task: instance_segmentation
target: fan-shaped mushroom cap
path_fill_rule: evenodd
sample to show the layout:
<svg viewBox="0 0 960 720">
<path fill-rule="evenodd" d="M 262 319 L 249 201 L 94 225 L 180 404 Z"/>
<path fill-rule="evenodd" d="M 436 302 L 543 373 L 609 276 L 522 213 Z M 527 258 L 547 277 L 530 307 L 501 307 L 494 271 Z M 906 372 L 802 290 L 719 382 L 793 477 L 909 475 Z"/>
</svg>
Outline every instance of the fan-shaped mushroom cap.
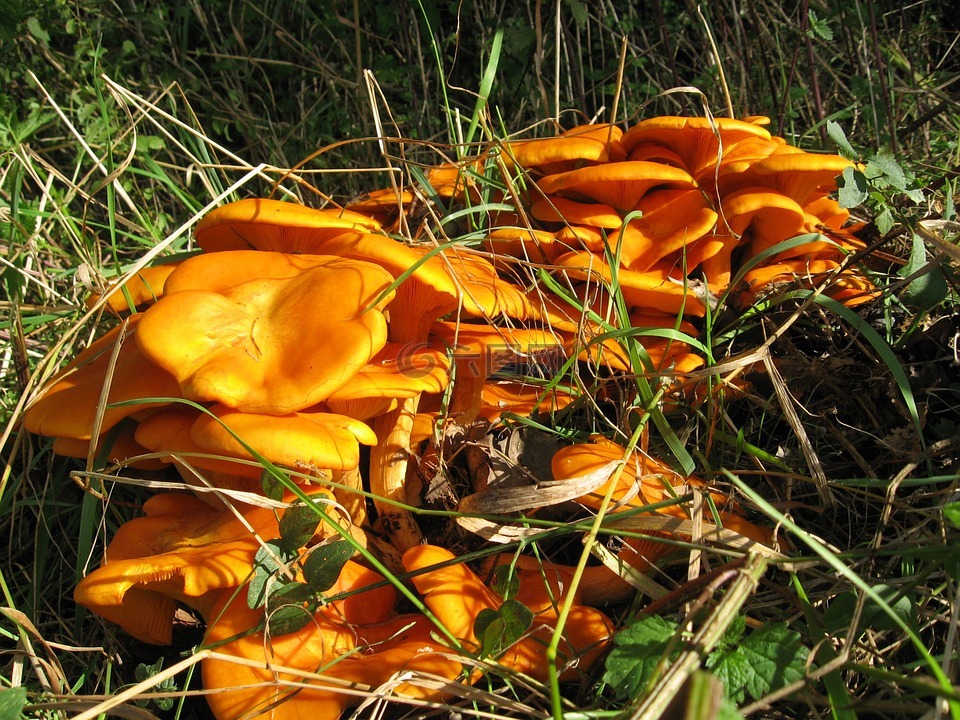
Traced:
<svg viewBox="0 0 960 720">
<path fill-rule="evenodd" d="M 144 471 L 155 471 L 167 467 L 169 463 L 161 459 L 145 459 L 129 462 L 132 458 L 152 452 L 136 441 L 134 435 L 135 427 L 132 423 L 119 429 L 119 433 L 113 432 L 101 435 L 95 452 L 98 456 L 104 454 L 108 462 L 118 463 Z M 86 439 L 78 439 L 60 436 L 55 439 L 52 446 L 54 453 L 66 457 L 84 459 L 88 457 L 91 441 Z"/>
<path fill-rule="evenodd" d="M 611 124 L 591 124 L 574 127 L 555 137 L 504 142 L 504 160 L 508 168 L 515 164 L 526 170 L 534 171 L 540 174 L 550 174 L 572 170 L 583 166 L 622 160 L 624 153 L 618 142 L 623 133 L 619 127 Z"/>
<path fill-rule="evenodd" d="M 174 464 L 187 484 L 198 485 L 201 481 L 195 476 L 199 472 L 211 487 L 245 492 L 260 493 L 262 488 L 261 477 L 263 470 L 262 465 L 224 456 L 215 457 L 213 453 L 199 445 L 191 436 L 192 428 L 202 412 L 186 406 L 178 405 L 162 409 L 140 422 L 135 431 L 135 440 L 152 452 L 169 453 L 163 457 Z M 221 509 L 222 505 L 211 499 L 207 499 L 211 506 Z"/>
<path fill-rule="evenodd" d="M 386 322 L 380 308 L 392 298 L 389 294 L 373 305 L 392 280 L 387 272 L 371 263 L 328 257 L 323 264 L 290 278 L 252 280 L 218 292 L 187 289 L 169 294 L 145 313 L 136 338 L 146 357 L 174 375 L 187 398 L 221 403 L 248 412 L 284 414 L 315 405 L 344 384 L 378 352 L 386 342 Z M 219 253 L 226 263 L 231 254 Z"/>
<path fill-rule="evenodd" d="M 107 296 L 106 306 L 115 312 L 121 314 L 129 313 L 131 307 L 138 308 L 152 303 L 164 295 L 164 285 L 168 276 L 178 267 L 178 263 L 168 263 L 145 267 L 129 278 L 120 286 L 119 279 L 113 281 L 100 293 L 94 293 L 87 299 L 86 304 L 89 309 L 104 296 Z"/>
<path fill-rule="evenodd" d="M 824 155 L 804 152 L 775 153 L 762 160 L 746 165 L 741 172 L 734 172 L 732 167 L 720 177 L 720 199 L 744 187 L 757 186 L 767 187 L 782 193 L 802 206 L 836 190 L 836 177 L 842 174 L 844 170 L 855 164 L 851 161 L 836 155 Z"/>
<path fill-rule="evenodd" d="M 668 498 L 666 487 L 682 487 L 688 480 L 664 464 L 642 453 L 635 453 L 632 459 L 625 464 L 612 495 L 614 504 L 631 503 L 637 506 L 653 504 Z M 555 453 L 552 462 L 553 477 L 557 480 L 579 477 L 597 471 L 613 461 L 620 461 L 625 452 L 623 447 L 601 436 L 594 436 L 591 442 L 572 445 L 562 448 Z M 607 483 L 578 500 L 586 506 L 597 509 L 608 488 Z"/>
<path fill-rule="evenodd" d="M 431 328 L 432 337 L 446 344 L 452 351 L 456 371 L 452 395 L 450 400 L 449 413 L 463 424 L 469 424 L 477 418 L 481 408 L 483 387 L 487 379 L 509 365 L 518 363 L 542 364 L 548 353 L 555 354 L 560 348 L 560 341 L 554 334 L 538 329 L 496 327 L 486 324 L 437 321 Z"/>
<path fill-rule="evenodd" d="M 619 507 L 642 507 L 672 498 L 683 491 L 684 486 L 703 487 L 703 481 L 694 476 L 683 477 L 664 464 L 644 454 L 635 452 L 624 466 L 611 495 L 614 511 Z M 619 461 L 624 457 L 625 448 L 601 436 L 594 436 L 589 443 L 570 445 L 555 452 L 551 465 L 554 478 L 558 480 L 579 477 L 599 470 L 613 461 Z M 772 532 L 746 521 L 736 513 L 721 510 L 720 516 L 726 526 L 728 521 L 735 531 L 755 542 L 769 544 L 772 540 Z M 589 494 L 577 500 L 589 508 L 598 509 L 613 477 L 609 481 Z M 686 510 L 675 505 L 660 509 L 660 513 L 682 518 L 687 516 Z M 723 496 L 713 495 L 715 502 L 722 506 L 727 500 Z"/>
<path fill-rule="evenodd" d="M 209 414 L 201 414 L 191 428 L 191 438 L 203 449 L 210 453 L 251 460 L 255 457 L 244 447 L 243 442 L 272 463 L 292 468 L 307 468 L 339 470 L 356 468 L 359 463 L 359 444 L 376 445 L 377 437 L 367 425 L 347 416 L 321 412 L 298 412 L 282 415 L 263 415 L 234 410 L 220 405 L 212 406 Z"/>
<path fill-rule="evenodd" d="M 625 161 L 589 167 L 544 177 L 537 184 L 541 192 L 548 196 L 556 194 L 578 200 L 591 200 L 608 205 L 624 216 L 635 209 L 644 195 L 653 188 L 661 187 L 674 188 L 695 188 L 696 184 L 693 178 L 684 170 L 656 163 L 641 161 Z"/>
<path fill-rule="evenodd" d="M 476 616 L 483 610 L 498 610 L 504 601 L 497 594 L 485 586 L 476 574 L 462 563 L 457 563 L 454 555 L 445 549 L 426 544 L 406 550 L 402 559 L 408 572 L 415 573 L 411 579 L 426 604 L 442 624 L 469 650 L 477 650 L 479 643 L 474 631 Z M 591 608 L 574 606 L 563 631 L 563 642 L 559 650 L 560 667 L 576 658 L 578 669 L 587 670 L 601 655 L 613 631 L 612 624 L 604 614 Z M 542 611 L 534 620 L 534 627 L 529 634 L 508 648 L 497 660 L 503 667 L 546 681 L 549 675 L 545 652 L 548 639 L 556 626 L 557 614 L 551 607 Z M 576 671 L 561 672 L 561 678 L 569 680 L 576 677 Z"/>
<path fill-rule="evenodd" d="M 201 253 L 184 260 L 168 278 L 164 286 L 167 295 L 186 290 L 199 290 L 220 293 L 249 281 L 266 279 L 291 280 L 310 270 L 328 265 L 332 258 L 328 256 L 261 251 L 244 249 L 218 253 Z"/>
<path fill-rule="evenodd" d="M 738 304 L 742 307 L 747 307 L 753 304 L 765 294 L 771 294 L 780 289 L 801 288 L 813 288 L 824 282 L 830 275 L 835 273 L 833 280 L 824 291 L 826 295 L 848 306 L 855 306 L 875 299 L 879 294 L 874 285 L 865 277 L 848 269 L 836 274 L 841 263 L 828 259 L 812 259 L 796 258 L 785 260 L 753 269 L 744 276 L 743 281 L 747 287 L 738 298 Z"/>
<path fill-rule="evenodd" d="M 260 546 L 259 536 L 265 538 L 277 537 L 279 532 L 274 511 L 262 508 L 251 509 L 244 514 L 244 523 L 231 513 L 214 509 L 191 495 L 169 493 L 152 497 L 142 506 L 146 515 L 123 524 L 107 547 L 102 565 L 80 581 L 73 594 L 77 602 L 121 627 L 136 638 L 149 643 L 164 645 L 171 643 L 172 624 L 177 601 L 186 603 L 210 619 L 215 590 L 239 586 L 251 572 L 254 556 Z"/>
<path fill-rule="evenodd" d="M 641 272 L 649 270 L 660 260 L 672 253 L 691 248 L 715 227 L 718 215 L 708 204 L 702 193 L 697 190 L 662 190 L 649 193 L 641 201 L 638 208 L 643 212 L 642 217 L 632 221 L 611 236 L 611 244 L 617 247 L 623 267 Z M 687 263 L 687 272 L 692 273 L 696 267 Z"/>
<path fill-rule="evenodd" d="M 106 404 L 120 403 L 146 398 L 179 397 L 181 393 L 175 378 L 170 373 L 154 364 L 139 348 L 134 338 L 138 333 L 141 315 L 134 315 L 127 323 L 111 330 L 82 351 L 48 383 L 39 398 L 29 406 L 24 416 L 24 428 L 36 434 L 90 440 L 104 384 L 110 383 Z M 104 407 L 100 432 L 106 432 L 124 418 L 161 403 L 154 402 Z M 116 344 L 121 343 L 112 374 L 108 377 L 112 357 Z"/>
<path fill-rule="evenodd" d="M 541 386 L 528 383 L 509 381 L 484 382 L 478 415 L 492 424 L 499 422 L 503 413 L 509 413 L 522 417 L 529 416 L 533 413 L 551 413 L 562 409 L 574 401 L 575 397 L 558 389 L 548 390 Z"/>
<path fill-rule="evenodd" d="M 206 214 L 197 224 L 193 232 L 197 245 L 207 252 L 231 250 L 255 250 L 322 254 L 322 245 L 325 240 L 344 232 L 379 229 L 380 225 L 373 217 L 341 209 L 315 209 L 295 203 L 261 198 L 248 198 L 219 207 Z"/>
<path fill-rule="evenodd" d="M 485 249 L 494 255 L 494 262 L 498 262 L 498 256 L 508 256 L 534 263 L 549 263 L 558 255 L 572 249 L 564 243 L 559 241 L 554 233 L 543 230 L 517 227 L 496 227 L 490 230 L 483 242 Z"/>
<path fill-rule="evenodd" d="M 621 139 L 621 144 L 628 154 L 629 159 L 646 159 L 655 157 L 649 146 L 663 147 L 675 154 L 681 162 L 679 166 L 699 181 L 712 175 L 720 160 L 721 142 L 724 153 L 744 140 L 758 139 L 766 142 L 770 142 L 770 133 L 757 124 L 729 118 L 715 118 L 713 122 L 703 117 L 662 116 L 643 120 L 629 129 Z"/>
<path fill-rule="evenodd" d="M 671 314 L 682 313 L 686 315 L 703 316 L 706 312 L 706 305 L 695 293 L 691 286 L 669 279 L 659 272 L 639 272 L 619 268 L 616 272 L 616 284 L 629 306 Z M 571 278 L 584 280 L 593 277 L 597 277 L 608 283 L 612 283 L 613 273 L 610 267 L 594 255 L 586 252 L 570 252 L 556 259 L 556 266 Z"/>
<path fill-rule="evenodd" d="M 377 625 L 355 626 L 335 622 L 320 610 L 301 630 L 286 634 L 273 634 L 266 629 L 262 612 L 250 610 L 242 601 L 223 602 L 207 631 L 205 643 L 216 648 L 218 656 L 203 660 L 202 674 L 209 704 L 217 720 L 231 720 L 252 713 L 271 720 L 337 720 L 345 708 L 359 703 L 364 696 L 403 672 L 413 673 L 411 680 L 390 687 L 393 695 L 438 700 L 441 694 L 434 684 L 417 685 L 415 675 L 420 672 L 453 680 L 463 668 L 433 637 L 434 626 L 421 615 L 403 615 Z M 223 656 L 233 656 L 242 662 L 233 663 Z"/>
<path fill-rule="evenodd" d="M 384 188 L 367 193 L 356 200 L 349 203 L 345 206 L 346 210 L 364 215 L 374 219 L 383 226 L 392 226 L 403 213 L 409 213 L 410 208 L 416 203 L 416 197 L 414 193 L 404 189 Z"/>
<path fill-rule="evenodd" d="M 619 229 L 623 224 L 623 216 L 613 208 L 603 203 L 578 201 L 558 195 L 536 198 L 530 206 L 529 211 L 532 216 L 542 222 L 579 226 L 584 225 L 596 228 Z"/>
<path fill-rule="evenodd" d="M 347 403 L 352 400 L 379 398 L 401 399 L 415 396 L 423 392 L 440 393 L 447 387 L 450 374 L 450 361 L 446 352 L 439 347 L 424 344 L 387 343 L 378 354 L 343 386 L 328 397 L 325 404 Z"/>
</svg>

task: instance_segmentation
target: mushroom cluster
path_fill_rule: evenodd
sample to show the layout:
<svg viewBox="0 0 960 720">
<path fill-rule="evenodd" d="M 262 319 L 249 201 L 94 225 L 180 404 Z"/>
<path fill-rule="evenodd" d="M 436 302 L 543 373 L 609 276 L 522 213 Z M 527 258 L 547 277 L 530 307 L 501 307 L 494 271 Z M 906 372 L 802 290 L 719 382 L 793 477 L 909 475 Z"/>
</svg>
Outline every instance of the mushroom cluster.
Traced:
<svg viewBox="0 0 960 720">
<path fill-rule="evenodd" d="M 99 567 L 80 582 L 75 600 L 147 643 L 168 644 L 177 606 L 188 606 L 207 624 L 205 642 L 217 652 L 204 661 L 203 675 L 213 713 L 222 720 L 261 710 L 275 717 L 332 717 L 386 683 L 397 697 L 441 700 L 443 683 L 415 682 L 419 674 L 472 683 L 488 665 L 546 680 L 545 644 L 559 630 L 561 680 L 589 671 L 614 627 L 597 605 L 625 600 L 633 589 L 605 567 L 581 589 L 571 587 L 572 569 L 557 566 L 533 572 L 515 557 L 506 564 L 521 577 L 520 593 L 506 599 L 425 532 L 410 507 L 418 501 L 407 480 L 421 456 L 434 451 L 444 423 L 499 423 L 505 413 L 524 416 L 577 404 L 575 390 L 502 376 L 504 368 L 544 362 L 590 378 L 648 373 L 683 400 L 681 379 L 706 363 L 694 342 L 700 321 L 726 295 L 751 304 L 776 282 L 817 287 L 843 303 L 861 303 L 875 294 L 869 280 L 843 263 L 861 245 L 831 194 L 848 160 L 799 151 L 765 131 L 761 120 L 646 119 L 627 130 L 607 124 L 576 127 L 553 138 L 495 144 L 469 163 L 438 166 L 427 174 L 430 189 L 376 190 L 345 207 L 318 209 L 257 197 L 227 204 L 204 216 L 193 231 L 199 252 L 177 263 L 153 267 L 90 301 L 110 308 L 120 321 L 56 375 L 24 414 L 26 429 L 52 438 L 59 454 L 86 458 L 92 446 L 105 457 L 149 471 L 171 465 L 195 494 L 159 494 L 115 534 Z M 596 509 L 595 495 L 611 497 L 613 513 L 660 504 L 657 517 L 677 520 L 624 545 L 620 561 L 641 572 L 650 569 L 672 549 L 659 539 L 705 540 L 772 543 L 772 533 L 744 520 L 736 507 L 648 456 L 635 455 L 616 481 L 578 499 L 581 508 Z M 442 204 L 449 215 L 469 216 L 478 205 L 498 208 L 468 241 L 411 241 L 409 229 Z M 600 437 L 559 450 L 552 464 L 556 480 L 583 477 L 626 455 L 624 448 Z M 530 613 L 530 623 L 510 642 L 491 648 L 480 621 L 519 601 Z M 665 503 L 693 486 L 718 509 L 709 521 L 693 517 L 687 503 Z M 288 536 L 304 497 L 325 511 L 294 543 Z M 266 491 L 264 469 L 287 473 L 286 495 Z M 341 557 L 329 582 L 319 582 L 318 558 Z M 572 611 L 559 629 L 557 608 L 570 591 Z M 397 591 L 380 572 L 388 570 L 406 598 L 398 611 Z"/>
</svg>

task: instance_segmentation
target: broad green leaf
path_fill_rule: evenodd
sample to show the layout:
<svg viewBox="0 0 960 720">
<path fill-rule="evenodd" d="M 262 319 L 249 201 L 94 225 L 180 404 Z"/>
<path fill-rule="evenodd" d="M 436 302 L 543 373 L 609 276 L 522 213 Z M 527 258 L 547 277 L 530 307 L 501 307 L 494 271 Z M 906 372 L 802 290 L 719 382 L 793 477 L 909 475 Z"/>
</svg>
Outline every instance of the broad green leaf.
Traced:
<svg viewBox="0 0 960 720">
<path fill-rule="evenodd" d="M 662 661 L 673 659 L 664 657 L 671 641 L 678 629 L 676 624 L 657 616 L 643 617 L 614 635 L 613 646 L 606 660 L 606 668 L 603 679 L 621 699 L 629 700 L 638 697 L 653 676 L 655 670 Z"/>
<path fill-rule="evenodd" d="M 479 612 L 474 621 L 474 633 L 480 644 L 479 654 L 483 657 L 497 657 L 524 636 L 533 623 L 533 612 L 519 601 L 510 599 L 504 602 L 498 610 L 486 608 Z"/>
<path fill-rule="evenodd" d="M 844 631 L 849 627 L 858 599 L 857 592 L 846 592 L 835 597 L 824 615 L 824 626 L 830 632 L 834 633 Z M 899 589 L 885 584 L 873 585 L 873 589 L 907 627 L 916 627 L 916 613 L 912 597 Z M 869 597 L 865 600 L 858 627 L 876 630 L 898 630 L 901 626 L 877 603 Z"/>
<path fill-rule="evenodd" d="M 885 236 L 894 226 L 896 221 L 890 207 L 884 207 L 875 218 L 874 221 L 881 236 Z"/>
<path fill-rule="evenodd" d="M 904 291 L 901 299 L 907 304 L 922 308 L 930 308 L 938 304 L 947 297 L 949 290 L 946 280 L 940 267 L 934 266 L 911 281 Z M 912 237 L 912 247 L 908 261 L 899 273 L 903 277 L 907 277 L 921 270 L 928 262 L 926 246 L 922 238 L 915 232 Z"/>
<path fill-rule="evenodd" d="M 278 478 L 269 470 L 265 469 L 261 474 L 261 487 L 266 497 L 275 501 L 281 501 L 283 498 L 284 487 Z"/>
<path fill-rule="evenodd" d="M 264 542 L 264 547 L 259 548 L 254 558 L 253 573 L 248 586 L 247 603 L 249 608 L 254 609 L 261 607 L 265 604 L 267 592 L 267 584 L 282 566 L 277 560 L 283 561 L 287 559 L 278 539 Z"/>
<path fill-rule="evenodd" d="M 279 525 L 282 546 L 287 553 L 294 554 L 310 540 L 316 532 L 320 519 L 312 509 L 303 503 L 296 503 L 287 508 L 281 517 Z"/>
<path fill-rule="evenodd" d="M 18 720 L 23 717 L 23 709 L 27 703 L 27 691 L 25 687 L 19 686 L 0 690 L 0 720 Z"/>
<path fill-rule="evenodd" d="M 492 572 L 491 587 L 502 599 L 507 600 L 515 596 L 519 590 L 520 583 L 518 574 L 511 571 L 513 570 L 509 564 L 503 564 L 496 567 Z"/>
<path fill-rule="evenodd" d="M 868 199 L 867 180 L 863 173 L 851 167 L 848 167 L 843 170 L 838 188 L 838 202 L 842 208 L 850 208 L 858 206 Z"/>
<path fill-rule="evenodd" d="M 303 565 L 303 572 L 306 582 L 314 592 L 323 592 L 330 589 L 336 582 L 344 566 L 353 554 L 354 550 L 353 546 L 345 540 L 340 539 L 317 546 L 311 550 Z"/>
<path fill-rule="evenodd" d="M 312 620 L 313 614 L 300 605 L 289 604 L 280 607 L 268 615 L 267 627 L 269 635 L 274 637 L 296 632 Z"/>
<path fill-rule="evenodd" d="M 756 700 L 804 677 L 809 650 L 802 644 L 801 635 L 781 623 L 772 623 L 763 626 L 747 635 L 739 644 L 725 651 L 712 653 L 708 658 L 706 664 L 724 683 L 727 695 L 734 703 L 742 703 L 747 695 Z"/>
<path fill-rule="evenodd" d="M 831 140 L 836 144 L 842 155 L 848 159 L 854 160 L 858 157 L 857 153 L 847 139 L 845 134 L 840 124 L 832 120 L 827 120 L 826 125 L 827 133 Z"/>
<path fill-rule="evenodd" d="M 884 148 L 869 158 L 866 173 L 868 177 L 883 177 L 894 188 L 901 191 L 906 191 L 908 179 L 902 168 L 889 148 Z"/>
<path fill-rule="evenodd" d="M 307 584 L 295 581 L 287 582 L 276 581 L 269 586 L 268 598 L 265 606 L 268 614 L 285 605 L 301 605 L 316 598 L 316 594 Z"/>
</svg>

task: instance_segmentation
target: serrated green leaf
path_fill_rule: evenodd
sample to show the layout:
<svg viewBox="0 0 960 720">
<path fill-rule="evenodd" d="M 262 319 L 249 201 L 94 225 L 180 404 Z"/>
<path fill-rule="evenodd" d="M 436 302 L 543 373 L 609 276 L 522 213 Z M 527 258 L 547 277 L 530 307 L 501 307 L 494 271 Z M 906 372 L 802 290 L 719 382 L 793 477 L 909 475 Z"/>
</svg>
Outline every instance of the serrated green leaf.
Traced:
<svg viewBox="0 0 960 720">
<path fill-rule="evenodd" d="M 16 37 L 19 25 L 23 18 L 23 3 L 19 0 L 0 0 L 0 39 L 8 40 Z"/>
<path fill-rule="evenodd" d="M 315 592 L 324 592 L 332 587 L 336 582 L 346 562 L 352 557 L 354 550 L 353 546 L 345 540 L 340 539 L 332 542 L 327 542 L 312 549 L 303 564 L 303 575 L 310 588 Z"/>
<path fill-rule="evenodd" d="M 613 646 L 606 660 L 606 667 L 603 679 L 621 699 L 629 700 L 639 696 L 661 662 L 671 660 L 675 653 L 669 658 L 664 657 L 670 643 L 678 628 L 676 624 L 658 616 L 643 617 L 614 635 Z"/>
<path fill-rule="evenodd" d="M 321 520 L 312 509 L 303 503 L 295 503 L 285 510 L 280 520 L 279 525 L 282 547 L 288 553 L 294 554 L 313 537 Z"/>
<path fill-rule="evenodd" d="M 280 562 L 286 559 L 279 540 L 272 540 L 264 542 L 264 547 L 258 549 L 254 559 L 253 572 L 248 587 L 247 604 L 250 609 L 262 607 L 265 603 L 267 595 L 267 586 L 270 580 L 277 572 L 281 566 Z"/>
<path fill-rule="evenodd" d="M 854 149 L 847 139 L 845 134 L 840 124 L 829 119 L 826 123 L 827 134 L 835 144 L 836 144 L 842 155 L 848 159 L 855 160 L 858 156 Z"/>
<path fill-rule="evenodd" d="M 842 208 L 850 208 L 858 206 L 868 199 L 869 195 L 867 189 L 867 179 L 863 173 L 851 167 L 847 167 L 843 171 L 838 187 L 838 202 Z"/>
<path fill-rule="evenodd" d="M 808 16 L 809 28 L 808 35 L 814 35 L 826 41 L 832 41 L 834 37 L 832 30 L 827 22 L 819 17 L 813 9 L 808 9 Z"/>
<path fill-rule="evenodd" d="M 874 221 L 881 236 L 886 236 L 895 225 L 895 219 L 891 210 L 889 207 L 884 207 L 882 211 L 877 215 Z"/>
<path fill-rule="evenodd" d="M 479 612 L 474 621 L 474 633 L 480 644 L 479 653 L 481 657 L 498 657 L 524 635 L 533 623 L 533 612 L 517 600 L 510 599 L 504 602 L 498 610 L 486 608 Z"/>
<path fill-rule="evenodd" d="M 27 691 L 25 687 L 17 687 L 0 690 L 0 720 L 19 720 L 23 715 L 22 711 L 27 703 Z"/>
<path fill-rule="evenodd" d="M 854 592 L 842 593 L 834 598 L 824 615 L 824 627 L 831 633 L 843 631 L 849 627 L 859 596 Z M 903 622 L 909 627 L 916 626 L 916 614 L 911 596 L 892 586 L 883 583 L 872 587 L 877 593 Z M 859 628 L 869 628 L 875 630 L 899 630 L 899 625 L 874 601 L 867 596 L 860 618 Z"/>
<path fill-rule="evenodd" d="M 891 186 L 898 190 L 907 191 L 907 177 L 902 168 L 892 153 L 888 148 L 884 148 L 869 158 L 867 166 L 867 175 L 870 177 L 878 177 L 883 176 Z"/>
<path fill-rule="evenodd" d="M 938 304 L 948 296 L 949 287 L 940 267 L 935 266 L 929 268 L 921 275 L 915 278 L 908 284 L 903 293 L 902 299 L 906 304 L 922 308 L 929 308 Z M 899 273 L 903 277 L 907 277 L 919 271 L 927 265 L 928 261 L 925 243 L 921 237 L 914 232 L 912 239 L 912 246 L 910 255 L 907 262 Z"/>
<path fill-rule="evenodd" d="M 729 698 L 724 697 L 721 702 L 716 715 L 716 720 L 744 720 L 744 716 L 739 711 L 736 705 Z"/>
<path fill-rule="evenodd" d="M 723 681 L 728 697 L 735 703 L 742 703 L 747 695 L 756 700 L 804 677 L 809 650 L 802 644 L 801 636 L 782 623 L 773 623 L 763 626 L 747 635 L 740 644 L 724 652 L 714 652 L 708 657 L 706 665 Z"/>
</svg>

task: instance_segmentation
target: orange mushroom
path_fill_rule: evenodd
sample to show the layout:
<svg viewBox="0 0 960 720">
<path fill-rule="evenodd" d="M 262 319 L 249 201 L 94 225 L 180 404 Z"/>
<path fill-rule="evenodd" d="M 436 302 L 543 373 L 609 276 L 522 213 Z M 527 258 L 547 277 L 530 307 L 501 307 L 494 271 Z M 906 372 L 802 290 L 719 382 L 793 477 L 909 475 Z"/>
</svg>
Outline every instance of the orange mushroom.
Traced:
<svg viewBox="0 0 960 720">
<path fill-rule="evenodd" d="M 453 636 L 460 640 L 468 651 L 476 652 L 481 646 L 475 634 L 475 619 L 482 610 L 498 611 L 504 601 L 482 582 L 476 574 L 447 550 L 436 546 L 423 545 L 404 552 L 403 561 L 407 571 L 413 573 L 411 580 L 429 608 Z M 574 606 L 563 629 L 563 642 L 559 648 L 558 665 L 561 669 L 560 680 L 573 680 L 581 673 L 587 671 L 602 654 L 613 631 L 613 625 L 603 613 L 590 607 Z M 501 666 L 546 682 L 549 676 L 546 647 L 559 619 L 553 607 L 546 607 L 535 617 L 533 627 L 528 634 L 505 649 L 496 660 Z"/>
<path fill-rule="evenodd" d="M 290 277 L 251 280 L 219 291 L 185 289 L 170 293 L 144 313 L 136 339 L 145 356 L 175 376 L 185 396 L 193 400 L 219 402 L 243 411 L 277 414 L 290 413 L 316 404 L 341 387 L 385 345 L 387 328 L 381 309 L 393 296 L 383 293 L 393 279 L 381 268 L 371 263 L 328 257 L 316 266 Z M 219 253 L 214 256 L 226 267 L 238 260 L 247 270 L 261 257 L 268 262 L 271 253 Z"/>
<path fill-rule="evenodd" d="M 342 209 L 317 209 L 294 203 L 262 198 L 249 198 L 227 204 L 208 212 L 194 227 L 194 236 L 198 246 L 207 252 L 250 249 L 268 251 L 323 254 L 322 245 L 325 240 L 343 233 L 359 230 L 377 230 L 381 226 L 377 220 L 367 215 Z"/>
<path fill-rule="evenodd" d="M 203 501 L 191 495 L 169 493 L 154 496 L 144 503 L 145 516 L 123 523 L 105 551 L 102 565 L 81 580 L 73 592 L 76 601 L 106 619 L 119 625 L 132 636 L 145 642 L 161 645 L 170 645 L 173 619 L 178 601 L 187 604 L 209 619 L 215 602 L 214 591 L 239 585 L 249 575 L 262 538 L 273 538 L 279 534 L 274 510 L 254 507 L 243 514 L 243 522 L 232 513 L 212 508 Z"/>
</svg>

